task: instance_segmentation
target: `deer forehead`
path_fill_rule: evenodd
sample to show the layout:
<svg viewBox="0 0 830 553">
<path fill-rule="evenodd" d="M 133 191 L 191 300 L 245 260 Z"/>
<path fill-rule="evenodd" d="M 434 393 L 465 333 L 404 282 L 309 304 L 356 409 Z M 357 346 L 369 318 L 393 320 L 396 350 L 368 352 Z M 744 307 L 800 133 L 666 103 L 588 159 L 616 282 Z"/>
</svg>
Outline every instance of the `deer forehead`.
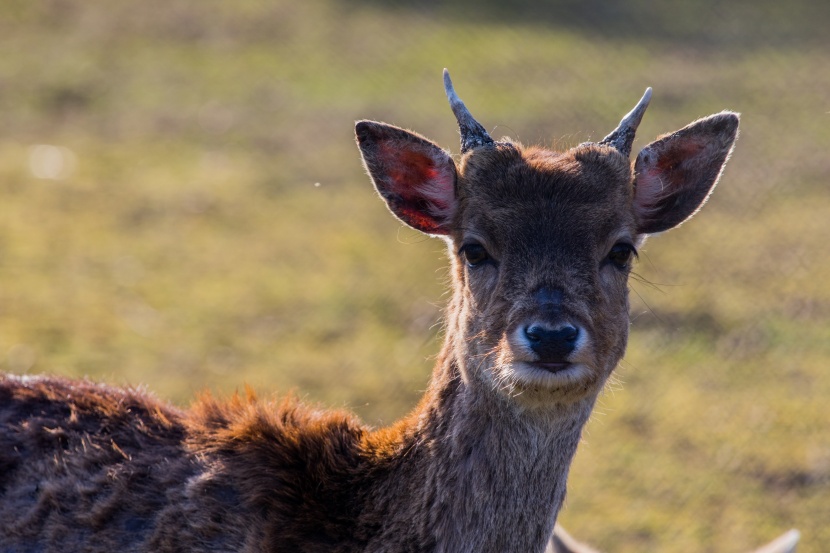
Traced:
<svg viewBox="0 0 830 553">
<path fill-rule="evenodd" d="M 518 144 L 499 143 L 497 147 L 473 151 L 463 158 L 459 171 L 458 191 L 461 222 L 457 238 L 463 240 L 468 233 L 504 245 L 543 243 L 550 249 L 557 245 L 591 246 L 604 247 L 604 242 L 615 234 L 634 233 L 635 222 L 631 207 L 633 192 L 631 167 L 629 161 L 611 148 L 594 145 L 582 145 L 565 152 L 555 152 L 540 148 L 524 148 Z"/>
</svg>

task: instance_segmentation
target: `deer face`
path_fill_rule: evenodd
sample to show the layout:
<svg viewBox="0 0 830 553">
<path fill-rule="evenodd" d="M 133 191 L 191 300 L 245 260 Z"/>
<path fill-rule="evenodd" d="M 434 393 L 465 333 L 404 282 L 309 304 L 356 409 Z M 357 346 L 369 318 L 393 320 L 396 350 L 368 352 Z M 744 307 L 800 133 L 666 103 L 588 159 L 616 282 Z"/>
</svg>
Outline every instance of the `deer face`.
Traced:
<svg viewBox="0 0 830 553">
<path fill-rule="evenodd" d="M 574 400 L 598 391 L 625 351 L 628 325 L 627 280 L 639 238 L 632 206 L 632 181 L 629 161 L 612 148 L 587 144 L 562 154 L 501 143 L 469 153 L 464 159 L 458 177 L 458 209 L 449 237 L 462 316 L 459 348 L 463 348 L 467 374 L 524 403 Z"/>
<path fill-rule="evenodd" d="M 453 265 L 454 293 L 448 320 L 448 332 L 463 381 L 528 408 L 573 402 L 596 395 L 624 353 L 628 330 L 628 302 L 627 281 L 636 250 L 647 234 L 664 231 L 683 222 L 699 208 L 714 186 L 737 135 L 738 115 L 727 112 L 702 119 L 643 148 L 632 168 L 628 158 L 634 130 L 651 92 L 611 135 L 598 144 L 587 143 L 562 153 L 505 142 L 494 142 L 474 120 L 448 85 L 448 94 L 462 132 L 462 158 L 458 167 L 444 150 L 416 134 L 386 124 L 363 121 L 356 126 L 357 140 L 369 174 L 393 213 L 411 227 L 446 239 Z"/>
</svg>

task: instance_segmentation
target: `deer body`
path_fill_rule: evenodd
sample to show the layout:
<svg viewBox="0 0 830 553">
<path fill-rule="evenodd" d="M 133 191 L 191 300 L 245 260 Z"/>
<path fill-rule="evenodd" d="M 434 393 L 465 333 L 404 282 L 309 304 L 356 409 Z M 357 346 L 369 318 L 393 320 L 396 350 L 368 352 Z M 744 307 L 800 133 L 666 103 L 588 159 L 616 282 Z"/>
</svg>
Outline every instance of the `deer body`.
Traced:
<svg viewBox="0 0 830 553">
<path fill-rule="evenodd" d="M 289 400 L 277 406 L 239 400 L 224 404 L 205 399 L 186 412 L 174 410 L 139 392 L 118 390 L 95 384 L 54 379 L 5 377 L 0 384 L 0 403 L 16 407 L 3 409 L 2 428 L 19 430 L 0 439 L 0 498 L 0 549 L 38 544 L 45 551 L 96 551 L 502 551 L 520 543 L 537 549 L 550 534 L 556 510 L 564 496 L 564 477 L 538 479 L 537 470 L 555 471 L 568 466 L 579 439 L 580 422 L 573 422 L 569 434 L 530 427 L 508 412 L 504 422 L 518 423 L 507 437 L 502 424 L 492 424 L 492 411 L 475 413 L 469 422 L 443 428 L 435 421 L 458 414 L 456 406 L 431 403 L 394 428 L 371 433 L 345 414 L 316 412 Z M 524 453 L 517 463 L 514 446 Z M 449 403 L 459 401 L 460 395 L 449 395 Z M 505 492 L 493 497 L 493 486 Z M 515 523 L 527 516 L 527 524 Z M 540 440 L 539 435 L 557 436 Z"/>
<path fill-rule="evenodd" d="M 445 86 L 462 134 L 462 158 L 459 164 L 432 142 L 407 130 L 364 120 L 356 125 L 357 140 L 371 179 L 393 213 L 406 224 L 447 241 L 452 268 L 453 294 L 447 313 L 445 341 L 426 394 L 412 413 L 388 429 L 372 430 L 345 413 L 316 411 L 289 399 L 279 404 L 236 398 L 222 403 L 205 397 L 185 412 L 168 407 L 141 393 L 58 379 L 3 377 L 0 390 L 0 550 L 327 552 L 492 552 L 545 550 L 565 494 L 568 469 L 598 393 L 624 353 L 628 332 L 627 279 L 633 257 L 647 235 L 672 228 L 692 216 L 714 187 L 737 134 L 738 116 L 726 112 L 700 120 L 645 147 L 633 165 L 628 159 L 634 134 L 651 92 L 608 138 L 560 153 L 491 139 L 463 106 L 445 73 Z"/>
</svg>

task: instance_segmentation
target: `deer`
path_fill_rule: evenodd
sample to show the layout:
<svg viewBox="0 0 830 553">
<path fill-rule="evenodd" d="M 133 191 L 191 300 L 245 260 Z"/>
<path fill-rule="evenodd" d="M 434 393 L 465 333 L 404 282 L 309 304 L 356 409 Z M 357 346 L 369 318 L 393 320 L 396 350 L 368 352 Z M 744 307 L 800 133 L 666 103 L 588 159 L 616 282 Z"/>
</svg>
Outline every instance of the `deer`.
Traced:
<svg viewBox="0 0 830 553">
<path fill-rule="evenodd" d="M 545 553 L 600 553 L 599 551 L 575 539 L 561 526 L 558 524 L 554 526 L 554 531 Z M 791 529 L 767 544 L 753 551 L 753 553 L 795 553 L 800 539 L 800 532 L 795 529 Z"/>
<path fill-rule="evenodd" d="M 678 227 L 698 211 L 718 182 L 738 135 L 739 115 L 727 110 L 695 121 L 648 144 L 630 161 L 636 131 L 651 99 L 651 88 L 606 138 L 559 151 L 491 137 L 458 96 L 446 69 L 443 84 L 461 136 L 460 159 L 418 133 L 385 123 L 363 120 L 355 124 L 356 141 L 367 173 L 389 210 L 405 225 L 446 242 L 452 285 L 444 320 L 444 337 L 427 390 L 412 412 L 390 426 L 374 429 L 347 412 L 318 409 L 292 397 L 262 401 L 251 391 L 221 400 L 205 394 L 185 410 L 169 405 L 143 390 L 54 376 L 4 375 L 0 378 L 0 551 L 378 552 L 543 552 L 548 547 L 565 494 L 569 468 L 598 395 L 625 352 L 629 328 L 628 276 L 646 237 Z"/>
</svg>

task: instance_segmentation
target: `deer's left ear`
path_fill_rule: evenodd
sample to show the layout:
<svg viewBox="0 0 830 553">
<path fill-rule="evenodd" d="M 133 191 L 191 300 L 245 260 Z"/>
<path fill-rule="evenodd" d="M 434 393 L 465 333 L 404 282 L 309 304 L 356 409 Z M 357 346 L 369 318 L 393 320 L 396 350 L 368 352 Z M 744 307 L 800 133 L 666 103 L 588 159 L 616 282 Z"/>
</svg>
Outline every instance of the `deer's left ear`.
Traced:
<svg viewBox="0 0 830 553">
<path fill-rule="evenodd" d="M 665 231 L 677 226 L 692 216 L 705 202 L 718 180 L 732 149 L 738 132 L 739 116 L 732 112 L 723 112 L 699 120 L 646 146 L 639 154 L 635 162 L 634 195 L 634 209 L 637 217 L 639 233 L 648 234 Z"/>
<path fill-rule="evenodd" d="M 369 121 L 359 121 L 356 125 L 356 136 L 365 166 L 380 194 L 390 209 L 401 221 L 422 232 L 437 235 L 447 235 L 457 208 L 457 201 L 455 192 L 456 174 L 455 164 L 448 154 L 434 143 L 412 132 L 386 124 Z"/>
</svg>

